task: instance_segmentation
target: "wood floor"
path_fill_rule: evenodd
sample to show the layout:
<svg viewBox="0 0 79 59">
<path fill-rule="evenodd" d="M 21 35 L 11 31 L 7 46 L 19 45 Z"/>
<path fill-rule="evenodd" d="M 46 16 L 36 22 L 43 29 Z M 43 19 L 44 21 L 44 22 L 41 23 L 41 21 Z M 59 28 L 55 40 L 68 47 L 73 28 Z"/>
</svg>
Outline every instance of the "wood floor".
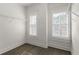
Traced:
<svg viewBox="0 0 79 59">
<path fill-rule="evenodd" d="M 43 48 L 35 46 L 29 44 L 25 44 L 12 50 L 2 54 L 3 55 L 70 55 L 72 54 L 68 51 L 58 49 L 49 47 L 50 48 Z"/>
</svg>

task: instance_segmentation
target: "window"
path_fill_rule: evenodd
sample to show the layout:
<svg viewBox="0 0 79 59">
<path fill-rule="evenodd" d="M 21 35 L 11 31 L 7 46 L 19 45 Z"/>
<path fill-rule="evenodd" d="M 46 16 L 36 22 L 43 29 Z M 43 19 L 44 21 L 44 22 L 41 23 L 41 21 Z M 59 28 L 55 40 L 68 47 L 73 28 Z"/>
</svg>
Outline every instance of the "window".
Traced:
<svg viewBox="0 0 79 59">
<path fill-rule="evenodd" d="M 52 23 L 52 36 L 57 37 L 68 37 L 68 21 L 67 14 L 64 12 L 59 13 L 53 14 Z"/>
<path fill-rule="evenodd" d="M 36 21 L 36 16 L 30 16 L 30 33 L 28 34 L 36 36 L 37 34 L 37 28 L 36 24 L 37 26 Z"/>
</svg>

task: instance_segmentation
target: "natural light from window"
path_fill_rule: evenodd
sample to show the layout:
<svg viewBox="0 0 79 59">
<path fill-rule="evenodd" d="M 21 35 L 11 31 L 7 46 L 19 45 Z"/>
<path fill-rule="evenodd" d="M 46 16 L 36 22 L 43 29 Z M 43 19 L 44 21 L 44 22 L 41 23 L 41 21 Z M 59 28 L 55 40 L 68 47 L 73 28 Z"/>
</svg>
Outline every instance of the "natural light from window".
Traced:
<svg viewBox="0 0 79 59">
<path fill-rule="evenodd" d="M 30 16 L 30 33 L 28 34 L 35 36 L 37 35 L 37 24 L 36 19 L 36 15 L 34 16 Z"/>
<path fill-rule="evenodd" d="M 68 33 L 68 28 L 69 30 L 68 25 L 68 20 L 67 13 L 63 12 L 59 13 L 57 13 L 53 14 L 52 21 L 52 36 L 55 37 L 60 37 L 60 38 L 64 37 L 68 37 L 69 36 Z"/>
</svg>

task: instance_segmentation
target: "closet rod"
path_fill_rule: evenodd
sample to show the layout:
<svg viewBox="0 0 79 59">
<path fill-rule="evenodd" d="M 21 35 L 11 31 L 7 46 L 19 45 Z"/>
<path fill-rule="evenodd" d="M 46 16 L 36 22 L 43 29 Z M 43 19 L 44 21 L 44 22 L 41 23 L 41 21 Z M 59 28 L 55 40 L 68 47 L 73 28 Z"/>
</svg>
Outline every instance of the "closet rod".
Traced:
<svg viewBox="0 0 79 59">
<path fill-rule="evenodd" d="M 79 15 L 73 12 L 71 13 L 73 14 L 78 17 L 79 17 Z"/>
<path fill-rule="evenodd" d="M 2 15 L 0 14 L 1 17 L 5 17 L 14 19 L 21 20 L 25 20 L 20 18 L 10 16 Z"/>
</svg>

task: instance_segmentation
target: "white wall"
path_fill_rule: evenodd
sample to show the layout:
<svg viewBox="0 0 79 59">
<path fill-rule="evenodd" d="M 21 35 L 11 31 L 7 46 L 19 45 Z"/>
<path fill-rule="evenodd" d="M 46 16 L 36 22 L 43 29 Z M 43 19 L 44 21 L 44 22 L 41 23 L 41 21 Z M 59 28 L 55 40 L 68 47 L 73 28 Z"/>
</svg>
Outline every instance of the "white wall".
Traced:
<svg viewBox="0 0 79 59">
<path fill-rule="evenodd" d="M 27 37 L 26 42 L 27 43 L 42 47 L 47 47 L 48 46 L 57 48 L 62 49 L 69 51 L 70 51 L 70 38 L 56 38 L 52 37 L 52 25 L 51 27 L 52 23 L 51 24 L 52 20 L 51 22 L 52 18 L 52 14 L 54 13 L 61 12 L 65 11 L 63 12 L 67 12 L 68 4 L 31 4 L 33 5 L 28 7 L 28 9 L 27 7 L 25 11 L 28 11 L 26 12 L 27 16 L 26 14 L 27 18 L 26 16 L 27 20 L 26 19 L 27 23 L 26 26 L 27 24 L 26 29 L 27 29 L 26 36 Z M 38 31 L 37 29 L 38 33 L 37 36 L 33 36 L 29 35 L 29 16 L 31 15 L 37 15 L 37 21 L 38 25 L 37 23 L 38 29 L 37 27 Z M 46 22 L 47 21 L 49 22 Z"/>
<path fill-rule="evenodd" d="M 27 43 L 38 46 L 43 47 L 45 47 L 46 49 L 47 45 L 46 34 L 46 13 L 47 5 L 45 4 L 32 4 L 34 5 L 28 7 L 28 9 L 27 7 L 25 11 L 27 15 L 25 16 L 27 16 L 26 19 L 27 17 L 26 22 L 27 20 L 26 25 L 26 30 L 27 28 L 26 35 L 26 39 L 27 37 L 26 42 Z M 37 17 L 37 36 L 35 36 L 29 35 L 29 17 L 32 15 L 36 15 Z"/>
<path fill-rule="evenodd" d="M 54 3 L 56 4 L 51 3 L 49 4 L 48 5 L 48 46 L 57 48 L 65 50 L 70 51 L 70 38 L 61 38 L 53 37 L 52 34 L 52 14 L 55 13 L 63 12 L 67 12 L 68 6 L 68 4 L 64 4 L 63 3 L 61 4 L 60 4 L 56 3 L 58 4 Z"/>
<path fill-rule="evenodd" d="M 28 7 L 27 9 L 27 6 L 24 13 L 23 7 L 18 5 L 19 4 L 14 4 L 10 3 L 12 4 L 0 4 L 0 54 L 10 50 L 25 43 L 25 42 L 28 43 L 32 44 L 37 46 L 44 47 L 46 48 L 48 43 L 49 43 L 49 46 L 58 48 L 66 50 L 69 50 L 69 41 L 70 43 L 69 39 L 58 39 L 60 38 L 56 39 L 55 37 L 55 39 L 51 37 L 51 32 L 50 33 L 51 29 L 50 31 L 51 26 L 49 26 L 49 32 L 50 34 L 48 34 L 50 38 L 46 38 L 46 26 L 47 16 L 48 18 L 47 13 L 47 4 L 36 4 Z M 29 16 L 31 15 L 37 15 L 37 27 L 38 25 L 37 30 L 38 32 L 36 37 L 32 36 L 29 35 Z M 63 10 L 65 10 L 65 8 L 62 8 L 61 9 L 60 8 L 60 6 L 64 7 L 67 7 L 67 5 L 62 6 L 62 4 L 61 4 L 58 6 L 57 4 L 54 8 L 52 4 L 48 5 L 48 6 L 48 10 L 50 14 L 48 15 L 51 15 L 53 8 L 54 10 L 53 12 L 55 12 L 56 10 L 57 12 L 59 8 L 60 10 L 59 11 L 60 11 Z M 25 34 L 25 18 L 26 20 L 26 36 Z M 47 20 L 50 20 L 51 16 L 50 18 Z M 26 14 L 26 19 L 25 17 Z M 26 37 L 24 38 L 25 35 Z"/>
<path fill-rule="evenodd" d="M 17 47 L 18 46 L 22 45 L 23 44 L 24 44 L 25 28 L 25 20 L 23 7 L 20 6 L 16 4 L 10 4 L 6 3 L 8 4 L 0 4 L 0 54 L 10 50 Z"/>
<path fill-rule="evenodd" d="M 12 3 L 0 3 L 0 15 L 4 15 L 8 16 L 15 17 L 23 19 L 25 18 L 23 10 L 23 7 L 18 4 Z"/>
<path fill-rule="evenodd" d="M 77 54 L 79 55 L 79 16 L 73 15 L 72 16 L 72 54 L 78 55 Z M 79 15 L 79 4 L 73 4 L 72 7 L 72 11 L 78 15 Z"/>
</svg>

